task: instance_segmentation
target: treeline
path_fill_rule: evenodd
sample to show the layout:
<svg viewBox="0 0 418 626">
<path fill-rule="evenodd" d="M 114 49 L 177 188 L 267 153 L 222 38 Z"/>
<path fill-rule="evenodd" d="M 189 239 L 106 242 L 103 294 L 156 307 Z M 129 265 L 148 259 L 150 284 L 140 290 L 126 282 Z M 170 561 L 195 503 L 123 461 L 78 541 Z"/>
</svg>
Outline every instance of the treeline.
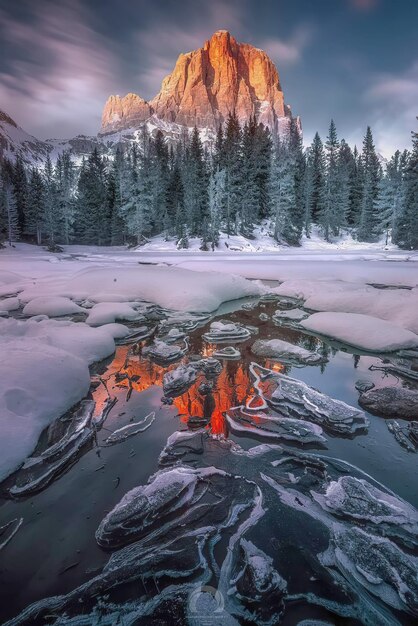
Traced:
<svg viewBox="0 0 418 626">
<path fill-rule="evenodd" d="M 14 241 L 21 238 L 54 248 L 58 245 L 72 243 L 102 245 L 140 244 L 156 234 L 175 240 L 179 248 L 188 246 L 190 237 L 200 237 L 202 249 L 216 249 L 221 233 L 238 234 L 251 238 L 255 226 L 262 220 L 270 220 L 272 236 L 279 242 L 298 245 L 304 233 L 309 237 L 313 223 L 317 225 L 328 242 L 349 227 L 358 240 L 372 242 L 384 235 L 405 249 L 418 249 L 418 134 L 413 132 L 412 151 L 396 152 L 383 170 L 376 152 L 370 127 L 366 133 L 361 152 L 339 139 L 333 121 L 324 144 L 317 133 L 310 147 L 304 150 L 297 123 L 292 122 L 288 136 L 281 140 L 271 136 L 268 130 L 252 119 L 242 129 L 235 115 L 230 115 L 224 128 L 219 128 L 214 147 L 210 152 L 204 148 L 196 127 L 189 135 L 186 130 L 177 145 L 168 147 L 160 130 L 152 138 L 144 128 L 139 142 L 126 149 L 117 148 L 113 158 L 104 157 L 96 149 L 77 166 L 65 151 L 53 166 L 49 157 L 43 169 L 26 169 L 21 159 L 0 164 L 0 240 Z"/>
</svg>

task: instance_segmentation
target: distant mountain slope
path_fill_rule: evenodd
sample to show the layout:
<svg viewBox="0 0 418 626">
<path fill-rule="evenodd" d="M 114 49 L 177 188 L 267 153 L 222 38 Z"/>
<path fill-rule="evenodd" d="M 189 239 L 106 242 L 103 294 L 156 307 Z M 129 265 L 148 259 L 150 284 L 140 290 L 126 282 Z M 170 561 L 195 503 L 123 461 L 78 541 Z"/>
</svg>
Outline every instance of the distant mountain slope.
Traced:
<svg viewBox="0 0 418 626">
<path fill-rule="evenodd" d="M 17 155 L 21 155 L 26 164 L 32 163 L 35 164 L 44 162 L 50 149 L 47 143 L 39 140 L 29 134 L 16 124 L 16 122 L 7 114 L 0 110 L 0 158 L 6 158 L 14 161 Z"/>
</svg>

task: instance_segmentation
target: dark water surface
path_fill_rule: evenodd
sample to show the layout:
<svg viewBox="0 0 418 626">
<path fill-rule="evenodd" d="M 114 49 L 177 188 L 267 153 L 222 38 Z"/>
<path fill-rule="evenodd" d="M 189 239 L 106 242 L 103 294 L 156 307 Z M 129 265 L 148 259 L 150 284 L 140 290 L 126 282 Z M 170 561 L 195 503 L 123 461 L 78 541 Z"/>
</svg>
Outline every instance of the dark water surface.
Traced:
<svg viewBox="0 0 418 626">
<path fill-rule="evenodd" d="M 159 470 L 159 456 L 172 432 L 200 425 L 217 438 L 208 439 L 203 451 L 181 459 L 194 467 L 211 465 L 252 480 L 263 473 L 275 457 L 270 453 L 250 462 L 244 455 L 230 453 L 221 439 L 228 438 L 246 450 L 261 443 L 250 432 L 245 436 L 230 432 L 224 415 L 230 408 L 245 403 L 254 393 L 254 383 L 249 368 L 251 361 L 278 372 L 291 375 L 329 396 L 358 408 L 357 379 L 368 379 L 378 387 L 391 385 L 418 386 L 379 371 L 369 371 L 370 365 L 382 365 L 383 357 L 360 354 L 351 349 L 291 328 L 274 325 L 271 319 L 260 322 L 259 313 L 273 314 L 278 303 L 265 302 L 250 310 L 236 310 L 223 315 L 226 319 L 258 328 L 257 336 L 234 346 L 242 352 L 240 360 L 222 360 L 222 370 L 216 379 L 212 394 L 203 396 L 199 388 L 204 378 L 200 375 L 187 391 L 167 404 L 163 401 L 162 381 L 165 372 L 189 361 L 192 354 L 210 358 L 217 346 L 205 342 L 202 337 L 210 322 L 190 333 L 189 350 L 183 360 L 164 368 L 142 356 L 143 341 L 133 352 L 131 345 L 120 345 L 111 359 L 94 367 L 91 396 L 96 402 L 96 414 L 100 413 L 109 395 L 118 398 L 93 444 L 86 447 L 72 466 L 42 491 L 25 498 L 11 499 L 7 491 L 14 483 L 16 475 L 1 485 L 0 526 L 15 518 L 23 518 L 22 527 L 0 554 L 0 621 L 5 622 L 30 604 L 45 597 L 67 593 L 100 573 L 110 555 L 96 543 L 95 533 L 102 519 L 130 489 L 147 483 L 150 476 Z M 343 593 L 331 575 L 315 573 L 314 555 L 327 549 L 328 535 L 321 528 L 320 522 L 287 507 L 286 516 L 272 513 L 279 506 L 274 490 L 269 488 L 263 493 L 267 514 L 245 534 L 248 539 L 271 557 L 295 597 L 302 590 L 343 602 Z M 418 508 L 417 455 L 402 448 L 389 431 L 384 419 L 369 414 L 370 425 L 367 432 L 348 439 L 327 432 L 325 446 L 309 446 L 309 453 L 339 459 L 355 466 L 352 474 L 364 478 L 360 471 Z M 254 356 L 250 349 L 255 339 L 275 337 L 327 356 L 328 361 L 322 365 L 300 367 Z M 285 602 L 286 609 L 280 618 L 282 624 L 297 624 L 304 619 L 320 619 L 336 624 L 372 623 L 366 613 L 362 619 L 334 614 L 330 609 L 295 599 Z M 145 431 L 112 446 L 102 445 L 112 431 L 145 417 L 154 410 L 156 419 Z M 194 622 L 181 613 L 165 617 L 164 603 L 153 620 L 125 623 L 216 623 L 211 621 Z M 388 622 L 377 616 L 375 624 L 417 623 L 418 618 L 394 608 L 388 610 Z M 42 436 L 39 451 L 56 441 L 63 432 L 57 424 Z M 236 623 L 269 623 L 263 616 L 247 619 L 235 615 Z M 290 450 L 302 451 L 299 445 L 283 441 L 271 441 Z M 54 619 L 42 617 L 38 623 L 54 623 Z M 225 548 L 220 541 L 215 556 Z M 34 623 L 31 618 L 20 623 Z"/>
</svg>

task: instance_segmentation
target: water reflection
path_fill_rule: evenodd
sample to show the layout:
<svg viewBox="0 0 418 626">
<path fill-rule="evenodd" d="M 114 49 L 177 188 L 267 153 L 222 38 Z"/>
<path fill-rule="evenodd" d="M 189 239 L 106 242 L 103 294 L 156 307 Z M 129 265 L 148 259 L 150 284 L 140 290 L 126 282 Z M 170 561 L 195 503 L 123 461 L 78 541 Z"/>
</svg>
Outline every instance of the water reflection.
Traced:
<svg viewBox="0 0 418 626">
<path fill-rule="evenodd" d="M 173 404 L 177 409 L 181 421 L 187 424 L 190 417 L 202 419 L 202 425 L 208 424 L 213 434 L 222 435 L 227 435 L 227 429 L 223 413 L 233 406 L 243 403 L 253 392 L 247 362 L 225 361 L 222 371 L 214 380 L 214 384 L 211 392 L 203 394 L 198 390 L 204 378 L 199 374 L 195 383 L 183 394 L 173 399 Z M 132 390 L 140 393 L 153 385 L 162 388 L 164 374 L 178 367 L 180 361 L 167 367 L 163 367 L 143 358 L 140 354 L 132 355 L 129 346 L 119 346 L 114 358 L 101 378 L 104 384 L 100 384 L 93 393 L 93 397 L 96 402 L 98 412 L 102 409 L 109 393 L 116 389 L 126 390 L 127 395 Z M 205 346 L 201 352 L 202 357 L 210 356 L 216 346 Z M 198 425 L 198 420 L 194 420 L 194 424 Z M 187 358 L 180 362 L 187 363 Z"/>
</svg>

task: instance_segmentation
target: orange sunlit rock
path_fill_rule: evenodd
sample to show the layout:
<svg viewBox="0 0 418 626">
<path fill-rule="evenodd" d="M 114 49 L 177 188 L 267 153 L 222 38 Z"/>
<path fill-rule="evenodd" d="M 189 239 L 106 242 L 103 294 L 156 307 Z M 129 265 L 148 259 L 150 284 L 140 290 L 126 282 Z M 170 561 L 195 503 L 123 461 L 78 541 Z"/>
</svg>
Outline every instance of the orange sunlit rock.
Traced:
<svg viewBox="0 0 418 626">
<path fill-rule="evenodd" d="M 242 124 L 255 114 L 257 120 L 273 130 L 284 130 L 288 127 L 291 117 L 290 109 L 284 103 L 284 97 L 276 67 L 269 57 L 264 51 L 245 43 L 239 43 L 228 31 L 218 30 L 200 49 L 180 55 L 172 73 L 164 79 L 160 91 L 153 100 L 147 102 L 135 94 L 129 94 L 123 97 L 111 96 L 106 103 L 102 117 L 102 133 L 114 132 L 129 128 L 137 127 L 153 114 L 162 120 L 190 127 L 217 129 L 219 125 L 225 122 L 229 114 L 235 112 Z"/>
</svg>

